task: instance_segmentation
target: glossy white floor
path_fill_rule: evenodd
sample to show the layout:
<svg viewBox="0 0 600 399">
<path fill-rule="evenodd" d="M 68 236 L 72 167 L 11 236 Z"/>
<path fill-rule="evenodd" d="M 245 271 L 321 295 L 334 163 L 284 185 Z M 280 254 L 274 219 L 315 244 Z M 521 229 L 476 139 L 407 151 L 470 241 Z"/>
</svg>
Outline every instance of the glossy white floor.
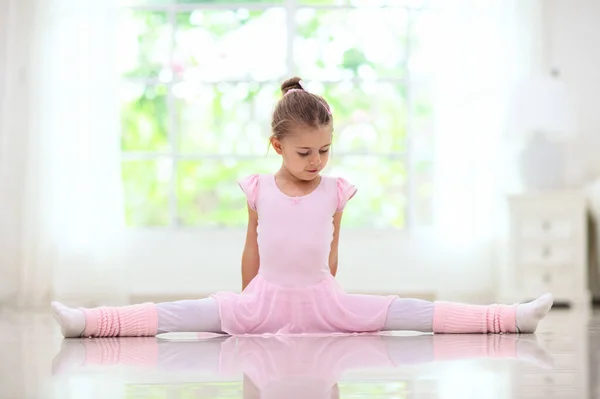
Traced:
<svg viewBox="0 0 600 399">
<path fill-rule="evenodd" d="M 154 338 L 91 339 L 63 340 L 50 314 L 20 314 L 4 310 L 0 315 L 0 398 L 222 398 L 306 398 L 310 399 L 353 398 L 391 399 L 416 398 L 587 398 L 600 398 L 599 382 L 600 378 L 600 313 L 553 310 L 536 335 L 432 335 L 370 336 L 275 338 L 219 338 L 201 341 L 169 340 Z"/>
</svg>

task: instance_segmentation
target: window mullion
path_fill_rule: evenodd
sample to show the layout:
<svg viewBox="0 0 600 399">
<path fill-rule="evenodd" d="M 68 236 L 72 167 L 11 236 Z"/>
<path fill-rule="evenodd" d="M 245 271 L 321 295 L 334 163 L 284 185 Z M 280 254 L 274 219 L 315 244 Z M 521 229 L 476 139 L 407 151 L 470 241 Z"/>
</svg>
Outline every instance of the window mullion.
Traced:
<svg viewBox="0 0 600 399">
<path fill-rule="evenodd" d="M 207 2 L 203 3 L 177 4 L 167 4 L 161 5 L 157 4 L 153 4 L 121 6 L 121 8 L 139 11 L 148 11 L 167 12 L 172 10 L 176 12 L 186 12 L 197 10 L 237 10 L 241 8 L 252 10 L 260 11 L 276 7 L 282 7 L 281 3 L 233 3 L 210 3 Z"/>
<path fill-rule="evenodd" d="M 287 49 L 286 60 L 287 73 L 288 77 L 295 76 L 297 69 L 295 64 L 294 55 L 294 44 L 296 33 L 296 20 L 297 0 L 285 0 L 286 16 Z"/>
<path fill-rule="evenodd" d="M 414 229 L 415 219 L 415 176 L 414 159 L 412 139 L 412 90 L 410 76 L 410 71 L 408 66 L 411 55 L 411 46 L 412 14 L 409 8 L 407 9 L 408 15 L 406 29 L 406 36 L 404 68 L 406 76 L 405 92 L 406 112 L 406 165 L 407 171 L 406 176 L 407 180 L 406 189 L 406 201 L 405 212 L 406 228 L 409 232 Z"/>
<path fill-rule="evenodd" d="M 174 160 L 175 162 L 186 161 L 219 160 L 231 158 L 253 160 L 265 159 L 265 155 L 241 154 L 229 153 L 231 154 L 205 153 L 187 153 L 185 154 L 168 152 L 164 153 L 158 152 L 128 151 L 122 153 L 121 161 L 152 160 L 161 159 L 167 157 Z M 386 153 L 368 151 L 364 152 L 336 152 L 336 156 L 341 157 L 379 157 L 383 159 L 396 160 L 407 160 L 408 154 L 404 152 L 394 152 Z"/>
<path fill-rule="evenodd" d="M 180 226 L 177 205 L 178 156 L 179 140 L 177 121 L 175 109 L 175 99 L 173 93 L 173 78 L 168 84 L 167 104 L 168 118 L 168 134 L 170 150 L 169 159 L 171 166 L 171 174 L 169 188 L 169 224 L 172 226 Z M 176 9 L 171 7 L 168 11 L 168 19 L 172 34 L 169 59 L 170 64 L 168 67 L 172 74 L 173 68 L 176 40 Z"/>
<path fill-rule="evenodd" d="M 122 80 L 126 82 L 142 84 L 149 86 L 155 86 L 161 84 L 167 84 L 158 78 L 130 77 L 123 77 Z M 204 80 L 201 84 L 211 85 L 216 83 L 227 84 L 244 84 L 248 83 L 248 79 L 221 79 L 223 80 L 214 81 Z M 376 82 L 380 83 L 401 84 L 406 84 L 406 79 L 403 77 L 386 77 L 382 78 L 378 78 Z M 296 69 L 292 53 L 289 56 L 291 61 L 287 67 L 286 73 L 295 73 Z M 281 79 L 270 79 L 257 81 L 260 84 L 281 84 Z M 341 80 L 321 79 L 318 81 L 322 84 L 339 84 Z M 174 84 L 182 81 L 177 77 L 174 77 L 171 81 Z M 361 78 L 354 78 L 352 82 L 362 82 Z"/>
<path fill-rule="evenodd" d="M 282 4 L 277 2 L 269 3 L 230 3 L 193 3 L 187 4 L 155 5 L 150 4 L 142 5 L 124 5 L 119 8 L 137 11 L 164 12 L 170 10 L 174 10 L 180 12 L 199 10 L 237 10 L 242 8 L 254 11 L 261 11 L 274 8 L 282 7 Z M 304 4 L 298 5 L 296 0 L 285 0 L 284 7 L 288 1 L 294 2 L 294 8 L 299 8 L 321 10 L 349 10 L 370 8 L 371 9 L 397 9 L 401 8 L 409 10 L 419 11 L 427 9 L 426 7 L 399 5 L 392 5 L 388 6 L 375 4 L 371 5 L 365 4 L 359 5 L 341 4 L 343 5 L 333 4 Z"/>
</svg>

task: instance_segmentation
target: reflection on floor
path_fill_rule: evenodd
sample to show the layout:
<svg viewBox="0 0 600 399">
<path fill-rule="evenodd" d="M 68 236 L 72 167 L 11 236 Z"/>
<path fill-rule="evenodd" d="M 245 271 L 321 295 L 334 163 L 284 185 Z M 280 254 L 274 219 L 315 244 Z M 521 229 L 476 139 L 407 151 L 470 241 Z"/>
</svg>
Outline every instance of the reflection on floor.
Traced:
<svg viewBox="0 0 600 399">
<path fill-rule="evenodd" d="M 5 313 L 0 316 L 0 397 L 13 398 L 278 398 L 387 398 L 597 398 L 600 392 L 596 384 L 600 359 L 600 316 L 581 311 L 552 311 L 536 335 L 456 335 L 404 334 L 305 337 L 234 337 L 182 335 L 168 335 L 157 338 L 62 339 L 54 322 L 48 315 L 24 315 Z"/>
</svg>

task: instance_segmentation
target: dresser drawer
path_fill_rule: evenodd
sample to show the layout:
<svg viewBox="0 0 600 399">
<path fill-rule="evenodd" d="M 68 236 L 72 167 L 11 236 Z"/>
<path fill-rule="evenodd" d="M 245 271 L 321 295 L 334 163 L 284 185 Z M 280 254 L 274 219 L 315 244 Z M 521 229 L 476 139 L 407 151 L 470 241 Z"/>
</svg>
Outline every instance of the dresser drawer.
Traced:
<svg viewBox="0 0 600 399">
<path fill-rule="evenodd" d="M 567 239 L 573 236 L 576 227 L 576 223 L 573 219 L 566 216 L 538 216 L 534 217 L 530 216 L 520 218 L 518 221 L 518 233 L 521 239 L 542 239 L 546 238 L 551 239 Z"/>
<path fill-rule="evenodd" d="M 562 267 L 555 269 L 550 269 L 542 267 L 532 267 L 521 270 L 521 288 L 529 295 L 541 295 L 549 292 L 555 294 L 555 296 L 562 296 L 570 293 L 574 290 L 576 279 L 573 271 L 566 267 Z"/>
<path fill-rule="evenodd" d="M 519 247 L 519 254 L 518 258 L 519 262 L 525 265 L 544 265 L 550 267 L 556 267 L 561 265 L 570 264 L 576 261 L 576 252 L 573 245 L 545 244 L 534 244 L 522 243 Z"/>
</svg>

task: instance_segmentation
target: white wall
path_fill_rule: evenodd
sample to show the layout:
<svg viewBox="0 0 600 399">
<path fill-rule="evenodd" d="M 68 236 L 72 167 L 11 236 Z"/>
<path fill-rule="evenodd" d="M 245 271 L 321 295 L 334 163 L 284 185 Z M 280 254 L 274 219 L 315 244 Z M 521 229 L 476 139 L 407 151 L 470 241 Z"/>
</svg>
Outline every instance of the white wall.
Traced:
<svg viewBox="0 0 600 399">
<path fill-rule="evenodd" d="M 414 295 L 429 297 L 433 294 L 442 299 L 485 302 L 493 299 L 494 270 L 490 266 L 490 253 L 484 248 L 479 253 L 436 250 L 431 238 L 426 234 L 410 238 L 399 232 L 346 230 L 341 235 L 338 279 L 349 292 L 360 293 Z M 241 290 L 240 261 L 245 232 L 224 230 L 206 231 L 159 231 L 131 232 L 127 240 L 125 265 L 140 265 L 140 270 L 131 270 L 128 284 L 133 298 L 143 298 L 205 295 L 217 290 Z"/>
<path fill-rule="evenodd" d="M 5 72 L 7 65 L 7 52 L 8 48 L 7 43 L 7 33 L 8 13 L 4 12 L 0 12 L 0 116 L 3 108 L 6 106 L 6 100 L 2 94 L 5 92 L 6 80 Z M 1 303 L 15 293 L 9 293 L 11 286 L 10 282 L 15 280 L 15 276 L 13 276 L 13 268 L 9 268 L 9 266 L 0 264 L 0 303 Z M 9 242 L 11 238 L 6 228 L 2 228 L 2 226 L 8 226 L 8 220 L 3 220 L 0 212 L 0 250 L 5 251 L 9 251 Z M 3 152 L 3 148 L 6 148 L 6 136 L 2 134 L 3 125 L 0 120 L 0 182 L 3 181 L 1 177 L 3 173 L 7 173 L 6 169 L 8 164 L 7 160 L 2 157 Z M 6 206 L 5 202 L 7 187 L 0 186 L 0 206 Z M 1 8 L 0 11 L 5 11 Z"/>
<path fill-rule="evenodd" d="M 568 167 L 574 186 L 583 186 L 600 179 L 600 2 L 596 0 L 545 0 L 546 10 L 547 63 L 560 69 L 561 76 L 573 89 L 578 114 L 579 136 L 570 147 L 569 163 Z M 590 272 L 591 287 L 594 298 L 600 298 L 600 279 L 598 266 Z"/>
<path fill-rule="evenodd" d="M 545 0 L 546 34 L 547 42 L 548 64 L 556 67 L 560 70 L 561 76 L 574 90 L 580 130 L 580 135 L 573 145 L 570 160 L 571 171 L 575 176 L 575 183 L 584 184 L 593 179 L 600 178 L 600 114 L 599 110 L 600 98 L 600 2 L 596 0 Z"/>
<path fill-rule="evenodd" d="M 17 283 L 20 271 L 15 266 L 19 261 L 20 248 L 23 244 L 20 230 L 16 221 L 21 218 L 24 189 L 24 185 L 12 171 L 17 170 L 23 170 L 27 167 L 24 157 L 20 156 L 25 144 L 25 132 L 29 123 L 28 119 L 7 118 L 2 115 L 29 115 L 28 84 L 26 70 L 30 59 L 27 48 L 21 47 L 15 41 L 14 36 L 9 35 L 10 24 L 19 24 L 24 30 L 23 37 L 27 38 L 30 34 L 28 12 L 30 8 L 25 3 L 20 7 L 14 7 L 14 2 L 0 2 L 0 206 L 5 212 L 0 212 L 0 252 L 2 256 L 0 262 L 0 303 L 13 299 L 17 292 Z M 7 70 L 18 72 L 13 75 L 8 75 Z"/>
</svg>

